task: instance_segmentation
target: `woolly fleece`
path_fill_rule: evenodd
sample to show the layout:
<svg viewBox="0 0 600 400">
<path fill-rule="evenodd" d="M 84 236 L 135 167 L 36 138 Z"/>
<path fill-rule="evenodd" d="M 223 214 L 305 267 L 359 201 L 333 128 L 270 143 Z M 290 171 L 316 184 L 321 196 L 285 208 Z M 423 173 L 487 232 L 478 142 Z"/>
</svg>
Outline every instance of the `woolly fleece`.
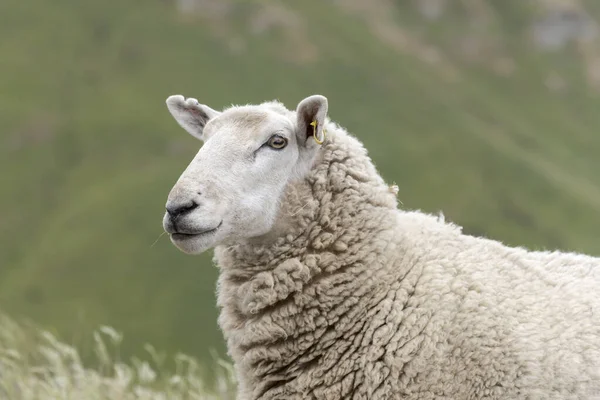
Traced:
<svg viewBox="0 0 600 400">
<path fill-rule="evenodd" d="M 600 259 L 572 253 L 530 251 L 508 247 L 496 241 L 464 235 L 460 228 L 428 214 L 398 210 L 395 190 L 387 185 L 377 172 L 361 142 L 327 119 L 327 138 L 310 173 L 287 188 L 276 220 L 282 234 L 215 248 L 215 260 L 220 270 L 218 290 L 219 321 L 238 375 L 240 400 L 266 399 L 600 399 Z"/>
</svg>

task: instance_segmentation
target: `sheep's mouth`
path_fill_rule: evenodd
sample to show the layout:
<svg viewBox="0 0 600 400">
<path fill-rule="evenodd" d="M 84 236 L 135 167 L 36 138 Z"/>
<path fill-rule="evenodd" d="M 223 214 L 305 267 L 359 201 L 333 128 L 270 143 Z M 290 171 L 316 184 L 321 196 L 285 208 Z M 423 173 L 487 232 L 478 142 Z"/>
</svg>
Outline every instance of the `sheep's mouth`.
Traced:
<svg viewBox="0 0 600 400">
<path fill-rule="evenodd" d="M 179 241 L 188 240 L 193 238 L 197 238 L 209 235 L 216 232 L 222 225 L 223 221 L 221 221 L 216 227 L 204 230 L 193 232 L 175 232 L 170 235 L 172 239 Z"/>
</svg>

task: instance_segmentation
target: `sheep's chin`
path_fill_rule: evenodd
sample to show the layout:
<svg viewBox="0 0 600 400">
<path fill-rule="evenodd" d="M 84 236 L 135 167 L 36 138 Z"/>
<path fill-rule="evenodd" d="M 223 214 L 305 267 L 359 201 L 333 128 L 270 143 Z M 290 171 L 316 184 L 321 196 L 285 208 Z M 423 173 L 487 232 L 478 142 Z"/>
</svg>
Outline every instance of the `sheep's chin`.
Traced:
<svg viewBox="0 0 600 400">
<path fill-rule="evenodd" d="M 214 247 L 216 241 L 215 232 L 210 232 L 193 235 L 174 233 L 170 235 L 171 242 L 181 251 L 184 253 L 193 255 L 202 253 Z"/>
</svg>

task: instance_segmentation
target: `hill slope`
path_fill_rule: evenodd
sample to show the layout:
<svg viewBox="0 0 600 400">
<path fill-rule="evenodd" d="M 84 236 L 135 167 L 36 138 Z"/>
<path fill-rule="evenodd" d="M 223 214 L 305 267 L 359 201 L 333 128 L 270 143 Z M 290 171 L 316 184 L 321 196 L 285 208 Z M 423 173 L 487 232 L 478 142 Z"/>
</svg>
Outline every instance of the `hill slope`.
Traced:
<svg viewBox="0 0 600 400">
<path fill-rule="evenodd" d="M 548 8 L 527 8 L 522 1 L 407 2 L 365 1 L 243 2 L 175 1 L 59 0 L 54 2 L 6 0 L 0 4 L 0 172 L 3 182 L 0 199 L 0 306 L 12 314 L 28 316 L 89 349 L 83 337 L 100 324 L 116 325 L 132 341 L 123 343 L 126 354 L 135 354 L 147 340 L 161 348 L 206 357 L 211 346 L 224 351 L 216 322 L 214 287 L 217 272 L 207 254 L 194 258 L 179 253 L 161 233 L 161 219 L 167 192 L 201 145 L 175 125 L 163 103 L 173 93 L 194 96 L 214 108 L 278 98 L 291 108 L 307 95 L 320 92 L 330 99 L 330 116 L 363 140 L 386 180 L 400 185 L 399 197 L 406 208 L 443 213 L 469 232 L 532 248 L 558 248 L 600 254 L 600 124 L 595 37 L 543 53 L 528 33 L 551 15 Z M 591 1 L 584 3 L 572 2 L 573 9 L 600 16 L 599 6 Z"/>
</svg>

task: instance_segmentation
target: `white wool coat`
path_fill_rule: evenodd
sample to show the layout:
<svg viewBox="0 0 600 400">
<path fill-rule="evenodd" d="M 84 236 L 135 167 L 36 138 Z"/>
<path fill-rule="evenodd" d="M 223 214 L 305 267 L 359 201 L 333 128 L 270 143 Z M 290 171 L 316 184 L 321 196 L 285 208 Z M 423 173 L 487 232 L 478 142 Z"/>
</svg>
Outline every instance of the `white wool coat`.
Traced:
<svg viewBox="0 0 600 400">
<path fill-rule="evenodd" d="M 215 248 L 215 260 L 220 270 L 218 285 L 219 321 L 238 374 L 240 400 L 273 399 L 600 399 L 600 259 L 572 253 L 528 251 L 522 248 L 512 248 L 492 240 L 464 235 L 460 228 L 431 215 L 398 210 L 395 193 L 378 174 L 361 143 L 337 125 L 327 121 L 328 137 L 309 176 L 290 184 L 283 198 L 275 233 L 249 242 Z"/>
</svg>

